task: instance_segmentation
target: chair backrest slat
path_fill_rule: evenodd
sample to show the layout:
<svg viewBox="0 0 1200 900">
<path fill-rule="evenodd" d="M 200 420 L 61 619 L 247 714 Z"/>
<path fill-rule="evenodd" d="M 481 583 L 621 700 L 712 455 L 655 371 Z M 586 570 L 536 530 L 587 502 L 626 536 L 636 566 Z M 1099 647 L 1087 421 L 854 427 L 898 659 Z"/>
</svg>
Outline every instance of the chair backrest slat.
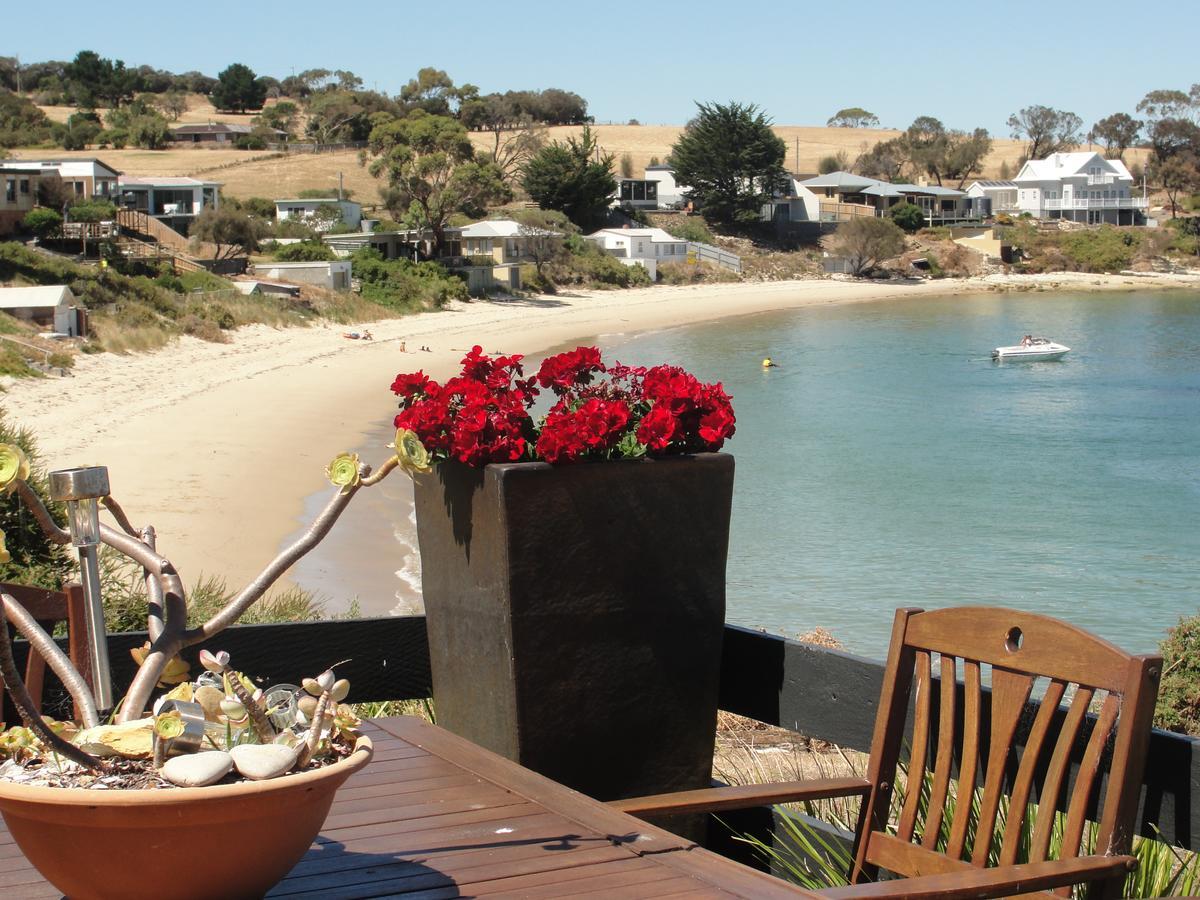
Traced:
<svg viewBox="0 0 1200 900">
<path fill-rule="evenodd" d="M 1009 813 L 1001 846 L 998 865 L 1010 865 L 1015 863 L 1021 847 L 1025 816 L 1016 813 L 1026 809 L 1032 795 L 1033 782 L 1051 724 L 1056 716 L 1067 686 L 1063 681 L 1054 680 L 1048 685 L 1026 742 L 1009 800 Z"/>
<path fill-rule="evenodd" d="M 945 853 L 956 860 L 961 858 L 972 816 L 973 800 L 979 762 L 981 711 L 981 677 L 980 664 L 974 660 L 964 660 L 964 694 L 962 747 L 952 825 Z M 943 735 L 940 739 L 944 740 L 949 736 Z"/>
<path fill-rule="evenodd" d="M 1029 861 L 1038 862 L 1046 860 L 1056 818 L 1059 799 L 1067 783 L 1070 756 L 1094 694 L 1092 688 L 1082 687 L 1076 691 L 1056 743 L 1039 796 L 1038 807 L 1029 853 Z"/>
<path fill-rule="evenodd" d="M 911 841 L 924 787 L 931 724 L 932 682 L 931 653 L 921 650 L 915 654 L 915 681 L 914 685 L 915 705 L 913 736 L 906 783 L 906 794 L 896 835 L 904 841 Z"/>
<path fill-rule="evenodd" d="M 922 833 L 921 846 L 930 849 L 935 848 L 939 841 L 945 804 L 950 784 L 954 747 L 956 691 L 956 658 L 944 653 L 941 657 L 941 681 L 938 741 L 934 778 L 927 809 L 926 821 Z"/>
<path fill-rule="evenodd" d="M 1032 676 L 998 668 L 992 668 L 991 723 L 988 759 L 971 862 L 977 866 L 985 866 L 993 843 L 993 834 L 1013 739 L 1035 682 Z"/>
<path fill-rule="evenodd" d="M 1079 854 L 1081 840 L 1093 786 L 1097 778 L 1102 754 L 1116 724 L 1121 702 L 1117 695 L 1110 693 L 1105 698 L 1082 760 L 1076 773 L 1073 796 L 1068 807 L 1063 839 L 1062 856 L 1075 856 Z"/>
</svg>

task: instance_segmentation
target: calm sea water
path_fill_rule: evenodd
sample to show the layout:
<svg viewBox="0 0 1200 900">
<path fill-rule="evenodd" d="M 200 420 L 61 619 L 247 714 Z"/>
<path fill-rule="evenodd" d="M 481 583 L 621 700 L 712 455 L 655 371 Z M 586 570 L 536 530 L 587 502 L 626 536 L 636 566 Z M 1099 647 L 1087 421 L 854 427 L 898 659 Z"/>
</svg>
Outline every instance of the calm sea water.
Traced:
<svg viewBox="0 0 1200 900">
<path fill-rule="evenodd" d="M 738 462 L 728 575 L 728 620 L 792 634 L 823 626 L 854 651 L 882 657 L 895 607 L 998 604 L 1045 612 L 1099 632 L 1130 650 L 1149 651 L 1179 616 L 1200 611 L 1200 294 L 1193 292 L 1127 294 L 1009 294 L 880 302 L 761 315 L 633 337 L 601 337 L 600 346 L 627 364 L 675 362 L 710 380 L 722 380 L 734 398 L 739 430 L 728 446 Z M 412 603 L 412 582 L 419 582 L 412 523 L 399 485 L 343 526 L 347 536 L 371 527 L 370 541 L 395 541 L 397 565 L 356 587 L 365 613 L 383 613 L 367 599 L 382 593 L 389 609 Z M 988 357 L 992 347 L 1016 342 L 1026 332 L 1049 336 L 1074 348 L 1062 362 L 996 364 Z M 299 582 L 320 589 L 347 582 L 333 549 L 300 569 Z M 759 363 L 769 354 L 779 367 L 764 371 Z M 383 426 L 373 443 L 386 443 L 391 430 Z M 377 514 L 391 517 L 388 528 L 379 528 Z"/>
</svg>

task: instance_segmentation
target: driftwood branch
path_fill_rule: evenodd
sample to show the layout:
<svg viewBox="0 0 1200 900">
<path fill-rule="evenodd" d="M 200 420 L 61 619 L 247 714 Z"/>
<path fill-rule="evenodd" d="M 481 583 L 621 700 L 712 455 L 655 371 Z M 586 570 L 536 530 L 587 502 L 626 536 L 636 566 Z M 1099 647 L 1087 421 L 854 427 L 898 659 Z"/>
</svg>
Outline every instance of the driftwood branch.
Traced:
<svg viewBox="0 0 1200 900">
<path fill-rule="evenodd" d="M 36 710 L 36 705 L 17 669 L 10 640 L 0 638 L 0 674 L 23 721 L 48 748 L 90 770 L 96 771 L 102 765 L 99 759 L 59 736 L 50 729 Z M 3 609 L 4 619 L 8 617 L 9 599 L 0 594 L 0 605 Z"/>
<path fill-rule="evenodd" d="M 139 533 L 132 525 L 121 507 L 111 495 L 107 495 L 99 500 L 100 505 L 109 511 L 122 529 L 128 534 L 134 537 L 138 537 Z"/>
<path fill-rule="evenodd" d="M 59 527 L 55 522 L 39 496 L 23 481 L 16 481 L 16 488 L 23 504 L 31 511 L 46 537 L 54 543 L 62 545 L 70 543 L 70 536 L 68 531 Z"/>
<path fill-rule="evenodd" d="M 22 605 L 8 594 L 2 594 L 4 603 L 3 615 L 29 643 L 32 651 L 37 653 L 44 659 L 66 688 L 80 712 L 84 727 L 94 727 L 100 723 L 92 694 L 86 682 L 67 656 Z M 9 642 L 0 634 L 0 644 Z"/>
<path fill-rule="evenodd" d="M 274 583 L 284 572 L 305 555 L 324 538 L 361 487 L 376 483 L 396 467 L 385 463 L 381 468 L 381 475 L 370 478 L 371 467 L 364 465 L 359 468 L 360 482 L 336 492 L 304 534 L 266 566 L 263 571 L 221 610 L 201 626 L 190 629 L 184 634 L 184 646 L 189 646 L 207 639 L 235 623 Z"/>
</svg>

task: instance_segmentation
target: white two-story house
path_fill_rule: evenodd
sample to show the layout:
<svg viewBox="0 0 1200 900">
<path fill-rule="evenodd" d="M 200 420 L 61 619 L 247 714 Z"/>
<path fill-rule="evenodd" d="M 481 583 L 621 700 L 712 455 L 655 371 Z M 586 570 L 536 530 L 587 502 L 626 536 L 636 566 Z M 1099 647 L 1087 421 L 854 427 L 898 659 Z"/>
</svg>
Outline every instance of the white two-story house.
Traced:
<svg viewBox="0 0 1200 900">
<path fill-rule="evenodd" d="M 687 260 L 688 242 L 675 237 L 660 228 L 604 228 L 586 236 L 587 240 L 594 242 L 626 266 L 641 265 L 646 269 L 652 280 L 657 279 L 657 265 L 666 262 L 683 262 Z"/>
<path fill-rule="evenodd" d="M 1135 195 L 1136 191 L 1132 177 L 1122 161 L 1105 159 L 1095 152 L 1054 153 L 1045 159 L 1027 161 L 1013 180 L 1017 190 L 1017 210 L 1044 219 L 1061 219 L 1090 224 L 1134 225 L 1144 223 L 1147 199 Z"/>
</svg>

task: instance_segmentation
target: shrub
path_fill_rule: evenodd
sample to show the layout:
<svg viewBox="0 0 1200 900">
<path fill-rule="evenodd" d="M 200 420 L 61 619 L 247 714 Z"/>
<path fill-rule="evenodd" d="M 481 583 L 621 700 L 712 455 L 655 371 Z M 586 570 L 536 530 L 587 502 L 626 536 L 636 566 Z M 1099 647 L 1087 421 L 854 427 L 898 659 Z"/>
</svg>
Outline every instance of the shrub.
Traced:
<svg viewBox="0 0 1200 900">
<path fill-rule="evenodd" d="M 716 239 L 713 234 L 705 224 L 703 220 L 697 217 L 673 217 L 679 220 L 665 223 L 663 229 L 676 238 L 692 242 L 714 244 Z"/>
<path fill-rule="evenodd" d="M 406 259 L 384 260 L 379 252 L 371 248 L 356 251 L 351 258 L 353 275 L 362 282 L 362 297 L 392 309 L 407 311 L 441 307 L 451 300 L 468 300 L 469 295 L 465 281 L 451 274 L 440 264 L 433 262 L 414 262 Z"/>
<path fill-rule="evenodd" d="M 307 188 L 299 191 L 295 196 L 300 199 L 338 199 L 338 189 L 334 188 Z M 352 198 L 354 192 L 350 189 L 342 188 L 342 199 L 348 200 Z"/>
<path fill-rule="evenodd" d="M 1159 647 L 1163 660 L 1163 673 L 1161 678 L 1155 716 L 1155 726 L 1184 734 L 1200 735 L 1200 615 L 1181 618 L 1178 624 L 1169 631 Z"/>
<path fill-rule="evenodd" d="M 1061 250 L 1075 269 L 1088 272 L 1116 272 L 1129 267 L 1138 248 L 1140 237 L 1136 232 L 1111 226 L 1103 226 L 1098 229 L 1064 233 L 1060 240 Z"/>
<path fill-rule="evenodd" d="M 71 567 L 70 555 L 64 548 L 49 541 L 14 492 L 0 496 L 0 527 L 4 532 L 10 561 L 0 564 L 0 581 L 28 584 L 55 589 L 60 588 Z M 21 448 L 29 460 L 31 469 L 30 486 L 42 499 L 59 521 L 63 521 L 62 506 L 49 500 L 46 474 L 41 462 L 35 436 L 30 430 L 12 423 L 4 410 L 0 408 L 0 443 L 13 444 Z M 6 631 L 1 637 L 8 639 Z"/>
<path fill-rule="evenodd" d="M 266 198 L 258 197 L 251 197 L 241 201 L 241 207 L 247 212 L 265 219 L 274 219 L 276 214 L 276 207 L 274 201 Z"/>
<path fill-rule="evenodd" d="M 70 221 L 77 222 L 91 222 L 110 221 L 115 218 L 116 208 L 113 203 L 100 199 L 83 199 L 72 203 L 69 207 L 68 213 Z"/>
<path fill-rule="evenodd" d="M 657 268 L 659 280 L 667 284 L 676 285 L 691 284 L 711 282 L 727 282 L 739 280 L 737 274 L 731 271 L 704 261 L 698 261 L 694 263 L 680 262 L 661 263 Z"/>
<path fill-rule="evenodd" d="M 324 261 L 336 259 L 335 255 L 329 247 L 320 242 L 307 240 L 297 243 L 280 245 L 273 251 L 273 255 L 277 260 L 290 262 L 311 261 Z"/>
<path fill-rule="evenodd" d="M 50 366 L 63 369 L 73 368 L 75 363 L 74 357 L 70 352 L 64 351 L 57 351 L 47 354 L 46 363 Z"/>
<path fill-rule="evenodd" d="M 838 226 L 835 233 L 825 238 L 822 243 L 833 254 L 847 259 L 853 275 L 860 275 L 874 268 L 886 259 L 899 255 L 904 249 L 904 232 L 889 218 L 863 217 L 853 219 Z"/>
<path fill-rule="evenodd" d="M 887 216 L 891 218 L 893 222 L 907 233 L 914 233 L 925 225 L 925 215 L 920 206 L 907 202 L 901 202 L 890 207 L 887 211 Z"/>
<path fill-rule="evenodd" d="M 45 208 L 35 208 L 26 214 L 22 222 L 23 228 L 34 234 L 40 239 L 46 239 L 58 234 L 62 224 L 62 216 L 54 210 Z"/>
</svg>

